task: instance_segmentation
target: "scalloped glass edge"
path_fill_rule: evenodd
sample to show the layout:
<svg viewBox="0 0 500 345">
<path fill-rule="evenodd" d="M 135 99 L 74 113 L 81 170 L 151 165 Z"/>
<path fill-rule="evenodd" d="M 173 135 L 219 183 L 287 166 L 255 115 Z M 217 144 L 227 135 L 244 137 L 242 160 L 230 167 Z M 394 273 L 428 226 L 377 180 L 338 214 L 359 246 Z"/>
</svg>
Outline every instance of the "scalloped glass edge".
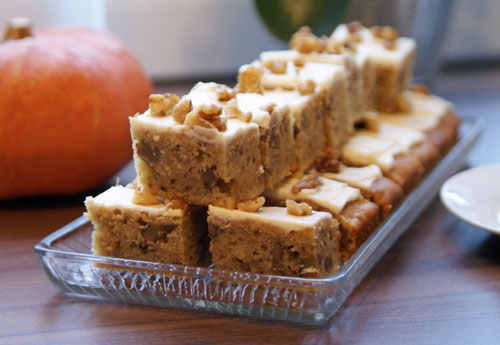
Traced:
<svg viewBox="0 0 500 345">
<path fill-rule="evenodd" d="M 55 287 L 74 296 L 103 299 L 117 302 L 218 312 L 236 315 L 320 325 L 326 323 L 370 270 L 435 197 L 442 183 L 462 167 L 467 153 L 471 150 L 484 128 L 483 122 L 476 117 L 464 116 L 456 144 L 441 161 L 420 183 L 390 215 L 347 262 L 342 265 L 341 269 L 330 277 L 319 279 L 298 278 L 227 271 L 209 268 L 156 263 L 97 256 L 87 253 L 91 245 L 90 232 L 92 228 L 90 222 L 82 216 L 46 237 L 34 246 L 39 263 Z"/>
</svg>

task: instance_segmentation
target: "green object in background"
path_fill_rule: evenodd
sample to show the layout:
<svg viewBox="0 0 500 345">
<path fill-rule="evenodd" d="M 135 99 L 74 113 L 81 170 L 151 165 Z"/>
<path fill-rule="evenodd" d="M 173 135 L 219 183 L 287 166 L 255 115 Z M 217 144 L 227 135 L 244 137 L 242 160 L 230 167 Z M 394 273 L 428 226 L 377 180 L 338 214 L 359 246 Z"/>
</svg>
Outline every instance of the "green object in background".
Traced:
<svg viewBox="0 0 500 345">
<path fill-rule="evenodd" d="M 307 25 L 318 35 L 329 34 L 341 21 L 349 5 L 349 0 L 255 0 L 255 5 L 261 18 L 270 31 L 278 38 L 285 41 L 289 40 L 292 34 L 296 32 L 299 27 Z"/>
</svg>

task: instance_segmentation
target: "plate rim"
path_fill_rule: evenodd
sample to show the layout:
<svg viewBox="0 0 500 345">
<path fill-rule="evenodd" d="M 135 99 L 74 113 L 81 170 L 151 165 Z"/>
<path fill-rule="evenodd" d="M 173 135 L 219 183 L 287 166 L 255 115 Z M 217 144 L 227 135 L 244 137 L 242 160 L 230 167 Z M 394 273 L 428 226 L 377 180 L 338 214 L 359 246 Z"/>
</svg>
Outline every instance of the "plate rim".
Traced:
<svg viewBox="0 0 500 345">
<path fill-rule="evenodd" d="M 465 222 L 474 226 L 480 229 L 488 231 L 497 235 L 500 235 L 500 226 L 496 227 L 492 227 L 492 226 L 483 222 L 472 219 L 456 211 L 453 204 L 450 200 L 446 195 L 451 185 L 453 185 L 454 181 L 465 175 L 477 172 L 483 170 L 488 170 L 494 168 L 500 169 L 500 162 L 496 162 L 474 167 L 473 167 L 457 173 L 446 180 L 441 187 L 439 193 L 441 202 L 445 206 L 447 210 L 458 218 Z"/>
</svg>

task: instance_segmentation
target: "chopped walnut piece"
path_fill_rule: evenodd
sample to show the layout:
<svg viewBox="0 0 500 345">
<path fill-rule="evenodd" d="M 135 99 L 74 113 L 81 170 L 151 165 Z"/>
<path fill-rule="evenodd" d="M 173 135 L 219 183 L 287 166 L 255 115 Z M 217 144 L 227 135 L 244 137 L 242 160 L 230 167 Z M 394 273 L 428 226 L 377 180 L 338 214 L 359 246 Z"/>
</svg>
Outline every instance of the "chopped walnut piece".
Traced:
<svg viewBox="0 0 500 345">
<path fill-rule="evenodd" d="M 395 41 L 384 40 L 383 46 L 388 50 L 394 50 L 396 47 Z"/>
<path fill-rule="evenodd" d="M 348 30 L 351 34 L 356 32 L 359 31 L 362 27 L 360 23 L 356 21 L 352 21 L 354 22 L 347 23 L 346 26 Z"/>
<path fill-rule="evenodd" d="M 357 46 L 355 42 L 351 41 L 345 41 L 343 45 L 341 46 L 345 49 L 351 52 L 355 53 L 357 49 Z"/>
<path fill-rule="evenodd" d="M 217 104 L 211 104 L 207 105 L 203 105 L 199 107 L 199 113 L 201 117 L 208 120 L 210 118 L 214 116 L 218 116 L 218 115 L 222 114 L 222 106 L 221 106 Z"/>
<path fill-rule="evenodd" d="M 426 95 L 430 95 L 431 93 L 428 87 L 422 84 L 415 84 L 410 86 L 410 90 L 414 92 L 419 93 Z"/>
<path fill-rule="evenodd" d="M 286 199 L 286 201 L 287 213 L 291 215 L 298 216 L 307 216 L 312 214 L 312 207 L 308 204 L 304 202 L 302 202 L 298 203 L 293 200 L 289 199 Z"/>
<path fill-rule="evenodd" d="M 228 101 L 235 97 L 235 91 L 229 87 L 225 85 L 217 85 L 216 90 L 216 95 L 218 100 L 224 102 Z"/>
<path fill-rule="evenodd" d="M 260 196 L 255 198 L 249 199 L 240 200 L 237 204 L 237 209 L 242 211 L 249 212 L 256 212 L 260 209 L 259 208 L 263 206 L 265 202 L 265 198 L 262 196 Z"/>
<path fill-rule="evenodd" d="M 311 80 L 307 80 L 307 81 L 299 83 L 298 88 L 299 93 L 302 95 L 307 95 L 313 93 L 316 87 L 316 86 L 315 82 Z"/>
<path fill-rule="evenodd" d="M 302 57 L 298 57 L 294 59 L 293 62 L 296 67 L 300 67 L 299 68 L 304 66 L 305 65 L 305 61 Z"/>
<path fill-rule="evenodd" d="M 317 176 L 311 175 L 306 176 L 306 177 L 299 181 L 292 187 L 291 191 L 294 195 L 295 194 L 299 193 L 302 189 L 314 189 L 320 186 L 320 182 Z"/>
<path fill-rule="evenodd" d="M 380 37 L 384 39 L 389 41 L 393 41 L 397 39 L 399 34 L 398 35 L 398 31 L 394 28 L 389 26 L 383 26 L 380 31 Z"/>
<path fill-rule="evenodd" d="M 352 42 L 359 43 L 362 41 L 361 35 L 357 32 L 353 32 L 355 33 L 350 34 L 348 38 L 348 41 Z"/>
<path fill-rule="evenodd" d="M 411 108 L 411 104 L 410 103 L 403 95 L 399 95 L 397 101 L 397 107 L 398 111 L 405 113 L 406 113 L 410 112 Z"/>
<path fill-rule="evenodd" d="M 182 200 L 178 199 L 173 199 L 169 201 L 166 201 L 166 205 L 168 208 L 175 209 L 186 210 L 188 205 L 187 204 L 187 203 Z"/>
<path fill-rule="evenodd" d="M 132 203 L 139 205 L 145 205 L 143 206 L 152 205 L 156 205 L 161 203 L 157 196 L 154 195 L 146 191 L 142 190 L 139 188 L 135 188 L 132 200 Z"/>
<path fill-rule="evenodd" d="M 164 95 L 157 94 L 153 94 L 149 96 L 149 106 L 151 115 L 156 116 L 170 116 L 175 106 L 179 101 L 179 97 L 174 94 L 168 93 Z"/>
<path fill-rule="evenodd" d="M 381 38 L 382 26 L 378 25 L 374 25 L 376 26 L 371 26 L 370 28 L 371 34 L 372 32 L 373 37 L 380 38 Z"/>
<path fill-rule="evenodd" d="M 191 109 L 193 109 L 191 100 L 187 99 L 183 99 L 174 107 L 173 112 L 173 116 L 176 121 L 180 124 L 183 124 L 185 120 L 187 114 L 193 110 Z"/>
<path fill-rule="evenodd" d="M 326 44 L 326 40 L 322 38 L 319 38 L 314 35 L 309 27 L 303 26 L 294 34 L 292 36 L 289 43 L 290 48 L 299 52 L 307 54 L 313 52 L 322 53 L 325 49 Z"/>
<path fill-rule="evenodd" d="M 325 51 L 330 54 L 338 54 L 342 53 L 343 49 L 343 43 L 337 40 L 332 40 L 328 39 L 327 41 L 326 39 Z"/>
<path fill-rule="evenodd" d="M 272 114 L 274 110 L 277 105 L 276 103 L 272 102 L 270 103 L 269 103 L 260 107 L 260 109 L 267 112 L 271 115 Z"/>
<path fill-rule="evenodd" d="M 245 112 L 245 113 L 240 110 L 236 103 L 231 101 L 223 108 L 223 112 L 230 118 L 236 118 L 240 120 L 245 122 L 249 122 L 252 118 L 252 114 L 249 112 Z"/>
<path fill-rule="evenodd" d="M 238 78 L 238 83 L 235 88 L 235 93 L 254 93 L 263 94 L 263 88 L 261 82 L 261 78 L 263 73 L 263 69 L 261 65 L 257 63 L 253 63 L 251 64 L 242 66 L 239 71 Z"/>
<path fill-rule="evenodd" d="M 373 26 L 369 28 L 371 32 L 374 37 L 379 38 L 390 41 L 393 41 L 397 39 L 399 35 L 398 31 L 394 28 L 389 26 Z"/>
<path fill-rule="evenodd" d="M 327 172 L 338 173 L 340 168 L 340 163 L 339 159 L 340 155 L 339 152 L 333 149 L 327 149 L 323 155 L 319 157 L 315 160 L 316 170 L 319 172 Z"/>
<path fill-rule="evenodd" d="M 264 66 L 272 72 L 272 73 L 277 74 L 282 74 L 286 73 L 287 67 L 287 63 L 284 61 L 277 61 L 272 60 L 265 62 Z"/>
<path fill-rule="evenodd" d="M 185 124 L 189 126 L 198 126 L 206 128 L 215 128 L 219 131 L 223 132 L 228 128 L 226 127 L 227 119 L 224 117 L 220 116 L 222 113 L 222 107 L 216 104 L 211 104 L 209 105 L 204 105 L 200 106 L 186 115 Z"/>
</svg>

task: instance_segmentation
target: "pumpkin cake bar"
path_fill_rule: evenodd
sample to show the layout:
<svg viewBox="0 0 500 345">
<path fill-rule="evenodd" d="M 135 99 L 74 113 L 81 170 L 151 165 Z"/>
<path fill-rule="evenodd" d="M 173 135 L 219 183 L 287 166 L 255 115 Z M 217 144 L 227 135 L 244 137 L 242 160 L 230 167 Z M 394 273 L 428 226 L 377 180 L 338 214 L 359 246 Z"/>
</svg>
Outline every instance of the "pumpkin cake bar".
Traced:
<svg viewBox="0 0 500 345">
<path fill-rule="evenodd" d="M 319 100 L 323 106 L 324 130 L 326 131 L 327 143 L 330 147 L 340 147 L 353 130 L 352 110 L 348 92 L 348 85 L 346 71 L 345 67 L 339 64 L 328 64 L 312 62 L 296 62 L 282 60 L 266 60 L 262 63 L 265 67 L 262 79 L 262 84 L 265 90 L 271 90 L 277 87 L 288 90 L 297 90 L 302 94 L 310 94 Z"/>
<path fill-rule="evenodd" d="M 388 178 L 384 177 L 379 167 L 373 164 L 363 167 L 349 167 L 343 164 L 336 167 L 335 172 L 325 170 L 318 164 L 315 169 L 311 169 L 310 173 L 314 175 L 346 183 L 352 187 L 358 188 L 364 197 L 378 205 L 380 207 L 381 217 L 383 219 L 402 201 L 404 194 L 403 189 L 397 184 Z"/>
<path fill-rule="evenodd" d="M 435 146 L 431 142 L 422 131 L 395 125 L 385 122 L 378 122 L 376 130 L 371 130 L 363 129 L 358 131 L 357 133 L 389 140 L 403 146 L 413 155 L 418 158 L 424 167 L 425 171 L 429 171 L 438 161 L 440 157 L 440 150 Z"/>
<path fill-rule="evenodd" d="M 421 179 L 425 171 L 421 161 L 415 156 L 409 152 L 408 148 L 391 140 L 359 133 L 353 135 L 342 149 L 341 158 L 344 164 L 355 167 L 364 167 L 371 164 L 379 166 L 384 176 L 390 179 L 402 187 L 405 192 L 409 192 Z"/>
<path fill-rule="evenodd" d="M 356 62 L 356 58 L 352 54 L 324 53 L 304 53 L 294 50 L 284 50 L 282 51 L 269 51 L 261 53 L 260 60 L 264 63 L 268 63 L 271 61 L 279 61 L 292 62 L 296 65 L 306 63 L 340 66 L 344 68 L 347 79 L 347 98 L 350 104 L 347 109 L 343 109 L 341 104 L 337 105 L 334 95 L 342 97 L 342 93 L 338 90 L 334 89 L 332 94 L 333 100 L 328 100 L 332 108 L 330 110 L 342 115 L 335 120 L 339 128 L 344 132 L 350 133 L 353 128 L 353 124 L 362 121 L 368 113 L 367 112 L 373 110 L 373 106 L 374 100 L 369 100 L 370 90 L 370 80 L 374 86 L 374 70 L 368 59 L 358 58 L 361 62 Z M 359 76 L 368 72 L 367 79 L 367 89 L 364 84 L 364 79 Z M 372 74 L 370 79 L 369 70 Z M 351 114 L 341 114 L 347 112 Z"/>
<path fill-rule="evenodd" d="M 252 198 L 260 194 L 265 188 L 260 145 L 260 137 L 259 126 L 255 123 L 229 116 L 223 112 L 223 104 L 215 100 L 204 91 L 196 87 L 180 100 L 176 95 L 151 95 L 149 109 L 144 113 L 130 118 L 134 149 L 134 158 L 139 184 L 148 192 L 166 199 L 180 199 L 190 204 L 205 205 L 212 204 L 232 208 L 241 199 Z"/>
<path fill-rule="evenodd" d="M 296 178 L 290 178 L 284 181 L 279 187 L 272 190 L 266 190 L 264 194 L 269 205 L 280 206 L 284 206 L 287 199 L 308 203 L 314 210 L 329 212 L 339 223 L 339 227 L 341 235 L 340 246 L 341 257 L 345 261 L 349 259 L 353 254 L 373 231 L 379 223 L 379 207 L 374 203 L 363 198 L 359 189 L 351 187 L 344 183 L 322 177 L 318 177 L 313 175 L 306 175 L 300 179 Z"/>
<path fill-rule="evenodd" d="M 376 26 L 369 29 L 356 22 L 339 25 L 329 38 L 334 42 L 353 47 L 356 53 L 368 55 L 375 65 L 376 75 L 376 100 L 377 110 L 383 112 L 395 112 L 406 106 L 402 97 L 402 93 L 408 89 L 414 63 L 416 47 L 416 43 L 414 39 L 405 37 L 398 37 L 398 32 L 389 26 L 381 27 Z"/>
<path fill-rule="evenodd" d="M 439 97 L 430 94 L 428 90 L 420 86 L 414 88 L 419 91 L 407 91 L 404 95 L 410 106 L 410 111 L 393 114 L 385 113 L 379 113 L 377 120 L 381 123 L 385 123 L 420 131 L 425 133 L 429 142 L 438 149 L 441 155 L 447 152 L 455 142 L 460 120 L 455 113 L 451 103 Z"/>
<path fill-rule="evenodd" d="M 210 249 L 214 266 L 219 269 L 278 275 L 319 278 L 328 276 L 336 272 L 340 266 L 338 224 L 329 213 L 312 211 L 308 205 L 289 202 L 289 207 L 263 207 L 253 211 L 230 210 L 209 205 L 208 216 L 208 222 L 210 241 Z"/>
<path fill-rule="evenodd" d="M 206 214 L 206 208 L 195 206 L 189 206 L 182 202 L 178 201 L 163 202 L 154 196 L 141 194 L 138 190 L 129 186 L 114 186 L 94 198 L 88 196 L 85 201 L 87 209 L 86 217 L 93 223 L 92 246 L 94 254 L 102 256 L 108 256 L 138 260 L 188 265 L 196 265 L 200 263 L 206 250 L 207 237 Z"/>
<path fill-rule="evenodd" d="M 373 84 L 369 81 L 373 81 L 374 73 L 371 78 L 366 80 L 367 84 L 364 86 L 365 80 L 362 72 L 375 71 L 369 66 L 370 60 L 362 58 L 356 59 L 353 55 L 342 49 L 340 44 L 336 44 L 325 37 L 318 38 L 312 32 L 310 28 L 306 27 L 302 27 L 292 36 L 289 42 L 290 48 L 300 54 L 300 58 L 305 61 L 329 64 L 339 64 L 344 66 L 347 72 L 349 84 L 349 95 L 351 100 L 353 115 L 353 121 L 357 122 L 363 119 L 365 115 L 365 111 L 368 110 L 369 104 L 365 104 L 365 90 L 369 90 Z"/>
<path fill-rule="evenodd" d="M 262 164 L 264 171 L 264 179 L 267 189 L 277 185 L 288 175 L 296 170 L 296 161 L 290 158 L 294 156 L 295 150 L 295 143 L 293 131 L 293 118 L 287 105 L 278 104 L 268 97 L 258 93 L 250 92 L 236 92 L 226 86 L 213 83 L 203 83 L 199 82 L 191 91 L 204 94 L 206 98 L 223 106 L 223 114 L 230 118 L 236 118 L 243 121 L 255 123 L 259 126 L 260 138 L 260 147 Z M 221 97 L 221 90 L 224 90 L 224 97 Z M 240 84 L 245 81 L 240 80 Z"/>
</svg>

